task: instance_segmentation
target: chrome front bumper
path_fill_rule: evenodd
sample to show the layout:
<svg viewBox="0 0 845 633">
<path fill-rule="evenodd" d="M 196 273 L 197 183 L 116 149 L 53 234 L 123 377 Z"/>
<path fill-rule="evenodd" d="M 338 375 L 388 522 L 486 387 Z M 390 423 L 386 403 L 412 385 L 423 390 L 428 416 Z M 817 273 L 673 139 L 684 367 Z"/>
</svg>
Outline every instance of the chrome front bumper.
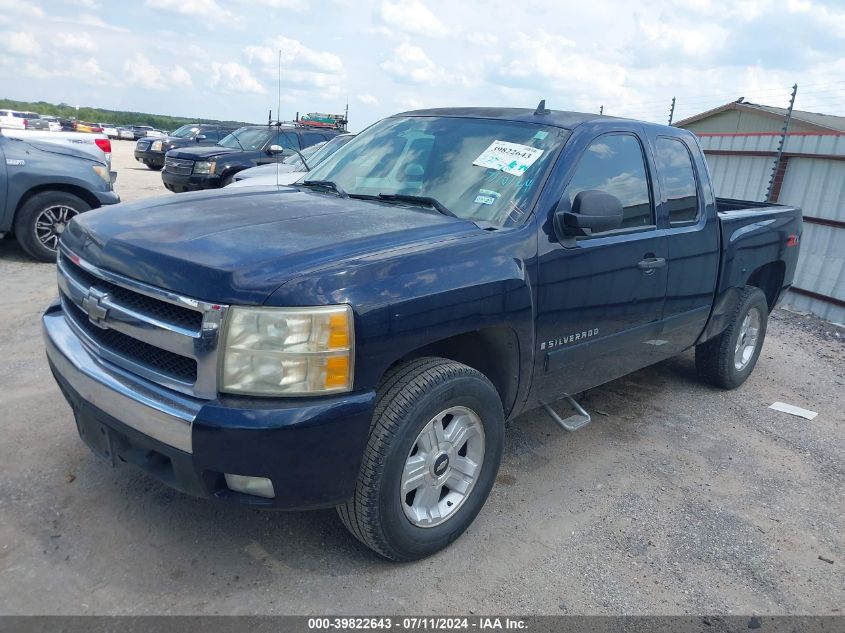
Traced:
<svg viewBox="0 0 845 633">
<path fill-rule="evenodd" d="M 192 453 L 192 425 L 202 406 L 202 401 L 170 391 L 134 376 L 110 364 L 107 366 L 90 353 L 67 323 L 61 308 L 57 305 L 49 310 L 42 318 L 42 327 L 47 355 L 54 369 L 85 401 L 128 426 L 149 437 L 187 453 Z"/>
</svg>

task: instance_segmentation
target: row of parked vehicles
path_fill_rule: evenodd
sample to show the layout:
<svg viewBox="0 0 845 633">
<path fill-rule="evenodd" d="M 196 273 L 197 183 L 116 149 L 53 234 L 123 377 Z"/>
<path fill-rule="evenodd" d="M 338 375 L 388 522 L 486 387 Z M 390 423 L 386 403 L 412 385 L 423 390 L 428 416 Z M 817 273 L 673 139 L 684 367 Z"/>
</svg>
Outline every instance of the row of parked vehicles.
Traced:
<svg viewBox="0 0 845 633">
<path fill-rule="evenodd" d="M 224 187 L 264 173 L 255 169 L 261 167 L 272 169 L 278 174 L 298 174 L 294 176 L 285 175 L 277 184 L 285 184 L 295 181 L 299 176 L 330 155 L 353 136 L 338 127 L 314 126 L 308 123 L 295 122 L 248 126 L 234 129 L 215 124 L 191 124 L 180 127 L 170 135 L 155 139 L 143 138 L 138 141 L 134 153 L 136 160 L 157 171 L 162 170 L 162 182 L 167 189 L 176 193 Z"/>
<path fill-rule="evenodd" d="M 132 140 L 136 141 L 141 138 L 165 136 L 169 133 L 147 125 L 118 126 L 110 123 L 91 123 L 74 119 L 62 118 L 50 115 L 42 115 L 34 112 L 0 109 L 0 129 L 13 130 L 32 130 L 78 132 L 83 133 L 104 134 L 111 140 Z"/>
<path fill-rule="evenodd" d="M 115 466 L 131 465 L 185 493 L 258 508 L 293 509 L 334 507 L 353 536 L 386 558 L 403 561 L 425 557 L 447 546 L 471 525 L 494 485 L 503 451 L 506 420 L 540 407 L 564 430 L 576 431 L 592 419 L 574 395 L 694 347 L 696 370 L 706 382 L 732 389 L 746 381 L 760 356 L 769 314 L 793 282 L 801 236 L 801 210 L 788 206 L 715 198 L 704 154 L 694 134 L 683 129 L 605 116 L 548 110 L 543 101 L 536 109 L 460 108 L 407 112 L 379 121 L 315 163 L 291 185 L 198 191 L 78 215 L 63 226 L 58 241 L 58 298 L 42 317 L 49 366 L 72 410 L 80 436 L 93 452 Z M 308 165 L 307 148 L 340 142 L 341 132 L 298 125 L 245 126 L 206 146 L 207 130 L 185 130 L 162 142 L 165 183 L 178 191 L 222 186 L 250 167 L 283 171 L 260 164 L 296 157 Z M 27 151 L 4 140 L 9 181 Z M 152 161 L 152 143 L 138 158 Z"/>
</svg>

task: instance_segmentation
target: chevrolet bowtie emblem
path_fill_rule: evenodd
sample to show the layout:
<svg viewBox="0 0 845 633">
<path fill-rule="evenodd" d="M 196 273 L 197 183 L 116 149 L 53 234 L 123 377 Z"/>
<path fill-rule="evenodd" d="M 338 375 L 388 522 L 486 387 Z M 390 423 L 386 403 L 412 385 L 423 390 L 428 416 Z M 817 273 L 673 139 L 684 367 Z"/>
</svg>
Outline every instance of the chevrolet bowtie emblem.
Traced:
<svg viewBox="0 0 845 633">
<path fill-rule="evenodd" d="M 108 298 L 108 294 L 104 292 L 92 287 L 85 298 L 83 299 L 81 307 L 88 314 L 89 320 L 94 325 L 103 329 L 107 328 L 104 322 L 108 314 L 108 308 L 105 304 Z"/>
</svg>

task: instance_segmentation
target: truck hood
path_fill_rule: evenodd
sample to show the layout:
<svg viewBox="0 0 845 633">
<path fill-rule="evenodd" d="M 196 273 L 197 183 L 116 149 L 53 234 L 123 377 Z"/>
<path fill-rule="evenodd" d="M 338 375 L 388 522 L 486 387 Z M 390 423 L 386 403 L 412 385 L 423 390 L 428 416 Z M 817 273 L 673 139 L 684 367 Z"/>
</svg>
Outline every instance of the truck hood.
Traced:
<svg viewBox="0 0 845 633">
<path fill-rule="evenodd" d="M 21 139 L 21 142 L 26 143 L 37 150 L 76 158 L 80 158 L 92 162 L 98 162 L 105 165 L 104 161 L 95 161 L 91 151 L 77 149 L 66 142 L 59 141 L 55 142 L 39 139 Z"/>
<path fill-rule="evenodd" d="M 262 304 L 283 283 L 304 272 L 393 249 L 430 244 L 473 235 L 480 230 L 470 222 L 444 216 L 422 209 L 351 199 L 291 188 L 260 187 L 220 191 L 207 191 L 123 204 L 78 215 L 62 236 L 62 245 L 98 267 L 171 291 L 206 301 L 240 304 Z"/>
<path fill-rule="evenodd" d="M 214 145 L 212 146 L 190 146 L 182 148 L 176 148 L 167 153 L 172 157 L 182 159 L 201 160 L 206 160 L 228 154 L 244 152 L 240 148 L 235 149 Z"/>
</svg>

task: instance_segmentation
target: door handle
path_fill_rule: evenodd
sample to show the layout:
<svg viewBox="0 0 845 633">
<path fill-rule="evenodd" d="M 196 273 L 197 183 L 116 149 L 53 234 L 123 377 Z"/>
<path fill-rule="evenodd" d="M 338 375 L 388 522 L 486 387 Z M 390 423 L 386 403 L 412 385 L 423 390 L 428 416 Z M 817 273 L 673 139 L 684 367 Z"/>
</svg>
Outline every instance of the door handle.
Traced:
<svg viewBox="0 0 845 633">
<path fill-rule="evenodd" d="M 659 257 L 648 257 L 638 262 L 637 266 L 642 270 L 648 272 L 652 272 L 656 269 L 666 266 L 666 262 L 665 258 Z"/>
</svg>

